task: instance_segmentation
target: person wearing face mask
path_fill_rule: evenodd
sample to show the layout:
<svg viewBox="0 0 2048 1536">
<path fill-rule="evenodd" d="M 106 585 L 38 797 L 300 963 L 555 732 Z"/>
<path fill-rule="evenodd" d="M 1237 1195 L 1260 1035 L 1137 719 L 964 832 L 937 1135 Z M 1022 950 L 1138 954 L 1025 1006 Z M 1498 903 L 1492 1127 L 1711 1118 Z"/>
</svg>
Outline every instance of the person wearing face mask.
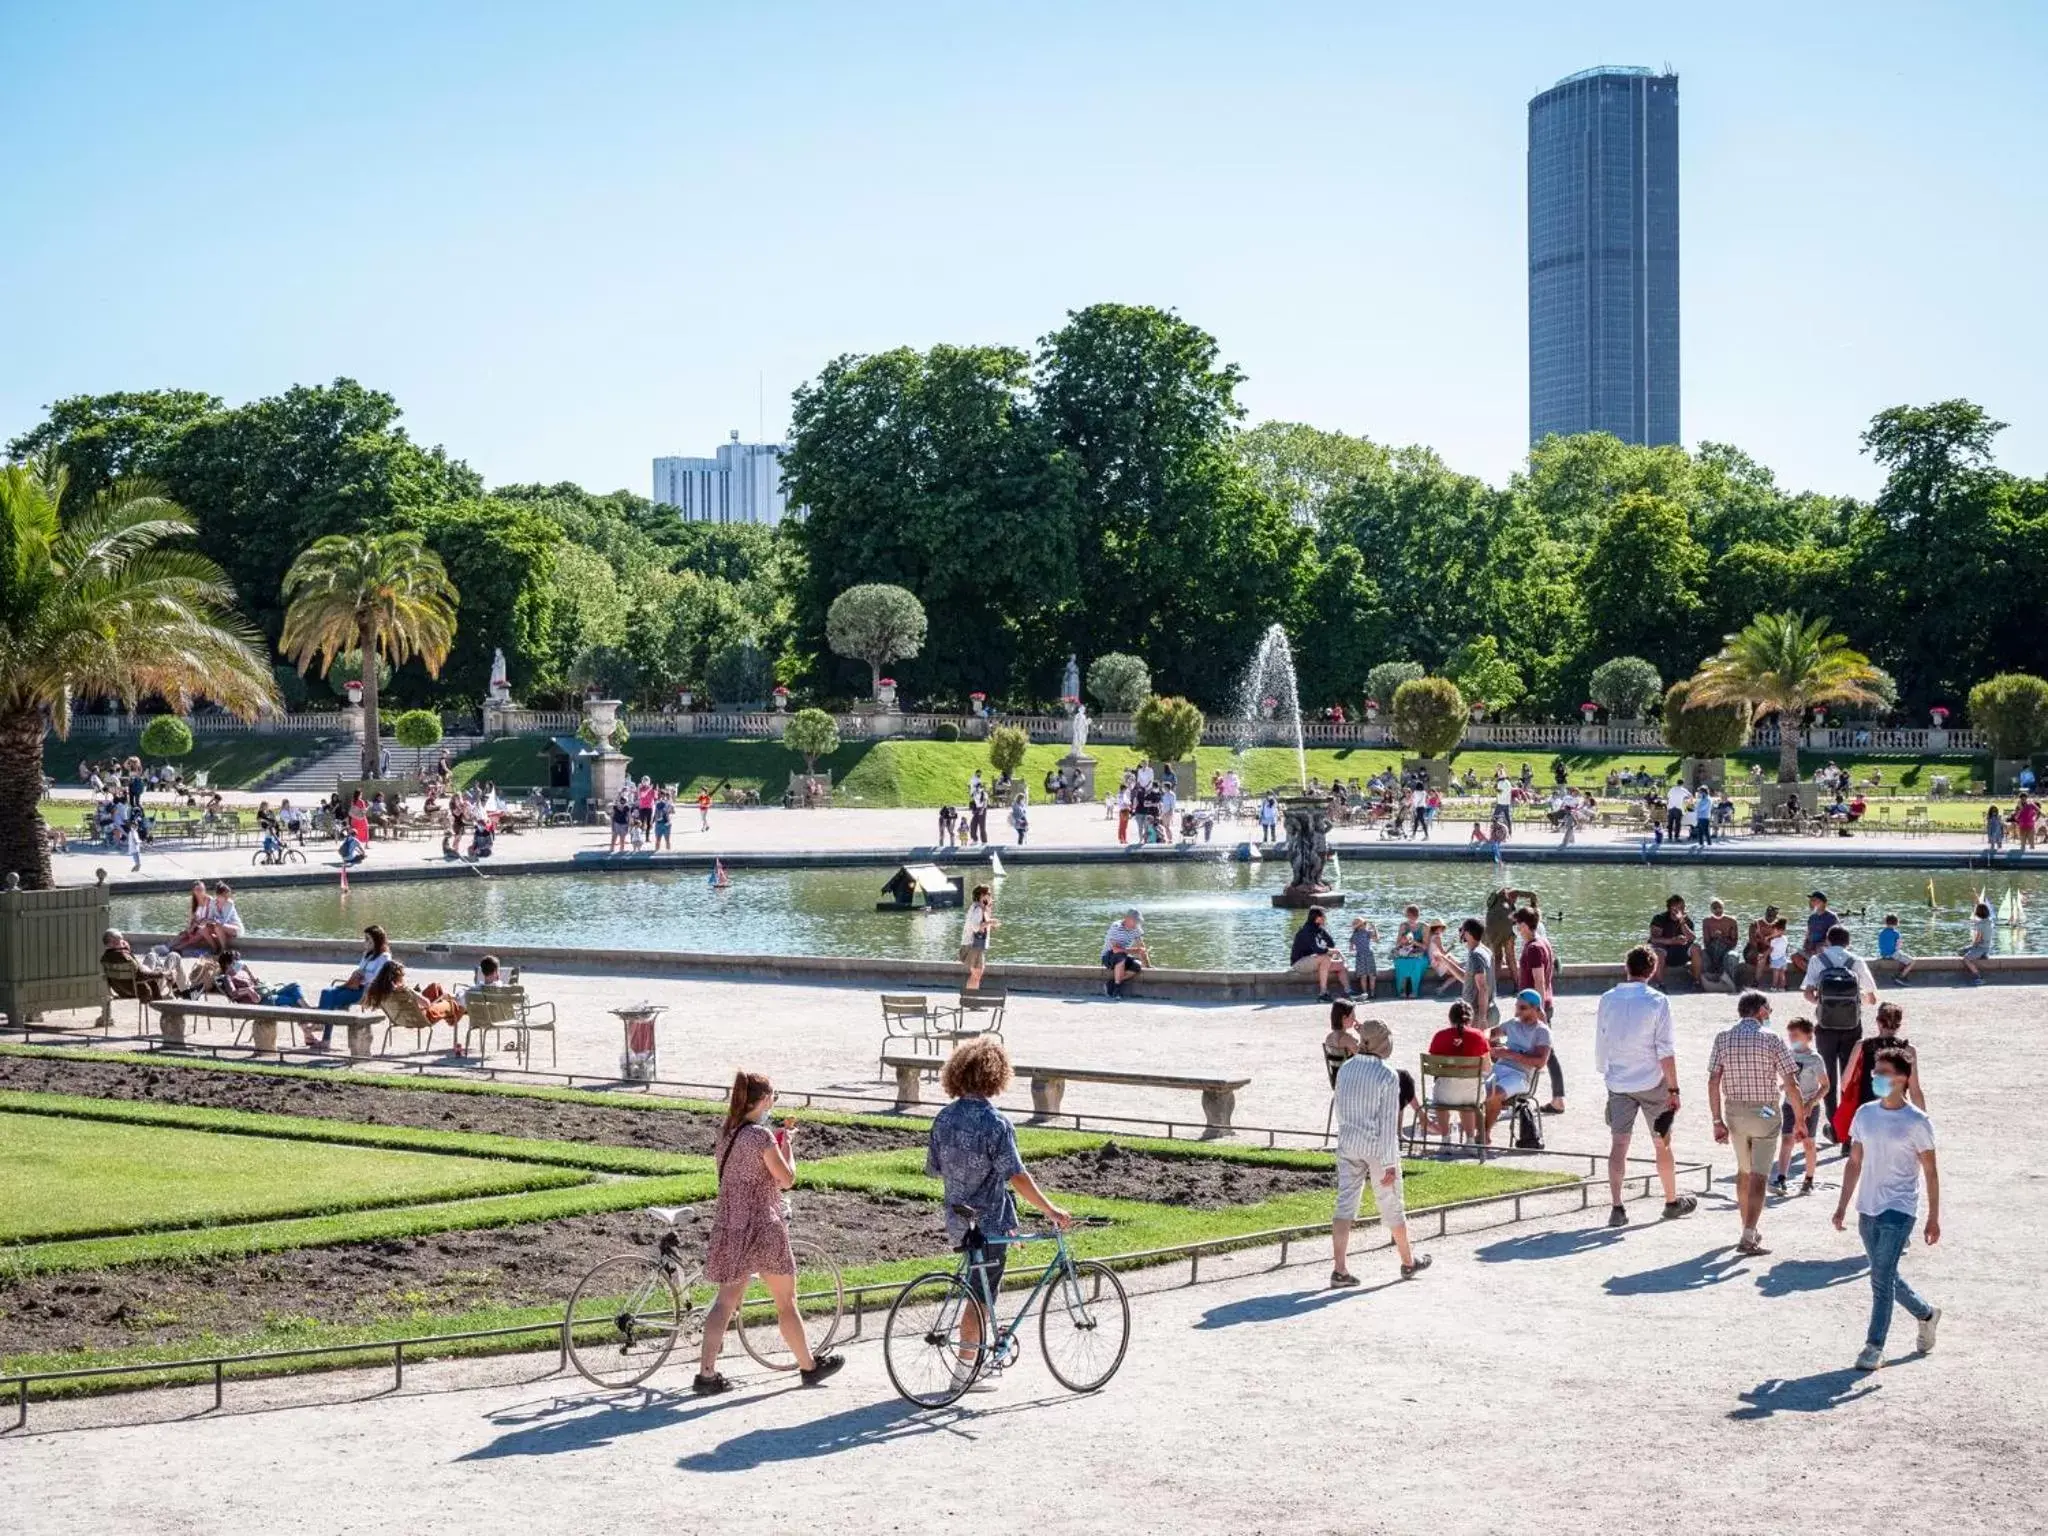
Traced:
<svg viewBox="0 0 2048 1536">
<path fill-rule="evenodd" d="M 1903 1050 L 1889 1049 L 1877 1053 L 1871 1085 L 1877 1098 L 1859 1108 L 1852 1123 L 1852 1144 L 1833 1224 L 1842 1231 L 1852 1196 L 1856 1200 L 1859 1234 L 1869 1260 L 1873 1304 L 1865 1345 L 1855 1362 L 1856 1369 L 1870 1372 L 1881 1368 L 1894 1306 L 1902 1307 L 1918 1321 L 1917 1348 L 1922 1355 L 1933 1351 L 1942 1310 L 1926 1301 L 1899 1273 L 1900 1260 L 1910 1244 L 1917 1213 L 1920 1182 L 1924 1174 L 1928 1206 L 1923 1239 L 1930 1246 L 1940 1241 L 1940 1190 L 1933 1121 L 1907 1098 L 1914 1074 L 1912 1059 Z"/>
<path fill-rule="evenodd" d="M 707 1397 L 729 1391 L 732 1384 L 715 1368 L 726 1329 L 754 1275 L 758 1274 L 775 1302 L 780 1333 L 796 1359 L 805 1386 L 819 1383 L 843 1367 L 843 1356 L 832 1352 L 813 1356 L 795 1300 L 796 1268 L 788 1234 L 783 1195 L 794 1183 L 793 1124 L 771 1132 L 766 1123 L 776 1096 L 766 1075 L 740 1071 L 733 1081 L 728 1110 L 715 1150 L 719 1192 L 703 1277 L 719 1287 L 706 1321 L 694 1394 Z"/>
</svg>

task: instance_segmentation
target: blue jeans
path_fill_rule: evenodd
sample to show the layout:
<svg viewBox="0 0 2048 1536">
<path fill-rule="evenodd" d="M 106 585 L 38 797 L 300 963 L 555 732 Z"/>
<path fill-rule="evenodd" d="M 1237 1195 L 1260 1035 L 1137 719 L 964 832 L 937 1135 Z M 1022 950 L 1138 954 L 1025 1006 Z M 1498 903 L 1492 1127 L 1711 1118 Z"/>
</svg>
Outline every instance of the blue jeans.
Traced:
<svg viewBox="0 0 2048 1536">
<path fill-rule="evenodd" d="M 1898 1272 L 1901 1257 L 1910 1243 L 1915 1224 L 1914 1215 L 1890 1209 L 1878 1216 L 1858 1215 L 1859 1233 L 1869 1259 L 1873 1302 L 1867 1344 L 1880 1348 L 1886 1343 L 1894 1302 L 1918 1320 L 1926 1320 L 1934 1310 Z"/>
</svg>

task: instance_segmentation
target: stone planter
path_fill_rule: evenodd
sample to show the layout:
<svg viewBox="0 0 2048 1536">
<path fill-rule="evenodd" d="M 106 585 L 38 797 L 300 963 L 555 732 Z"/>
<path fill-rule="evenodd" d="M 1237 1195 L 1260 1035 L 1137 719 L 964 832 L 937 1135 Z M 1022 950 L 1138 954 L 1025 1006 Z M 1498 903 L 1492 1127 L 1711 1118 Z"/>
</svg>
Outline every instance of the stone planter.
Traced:
<svg viewBox="0 0 2048 1536">
<path fill-rule="evenodd" d="M 373 1041 L 373 1021 L 367 1017 L 350 1017 L 347 1024 L 347 1032 L 349 1052 L 352 1059 L 363 1060 L 371 1058 Z"/>
<path fill-rule="evenodd" d="M 1681 760 L 1680 773 L 1682 782 L 1691 788 L 1697 789 L 1703 785 L 1710 786 L 1725 782 L 1727 767 L 1726 758 L 1686 758 Z"/>
<path fill-rule="evenodd" d="M 251 1031 L 251 1043 L 254 1050 L 259 1053 L 271 1053 L 276 1051 L 278 1023 L 275 1019 L 259 1019 L 252 1022 Z"/>
<path fill-rule="evenodd" d="M 1451 775 L 1448 758 L 1405 758 L 1401 761 L 1400 772 L 1404 781 L 1417 772 L 1424 774 L 1429 787 L 1441 794 L 1449 790 Z"/>
<path fill-rule="evenodd" d="M 103 872 L 95 885 L 36 891 L 20 890 L 18 877 L 10 873 L 0 894 L 0 1011 L 11 1025 L 24 1031 L 46 1012 L 77 1008 L 96 1008 L 107 1018 L 108 994 L 99 963 L 101 937 L 109 925 L 109 900 Z"/>
</svg>

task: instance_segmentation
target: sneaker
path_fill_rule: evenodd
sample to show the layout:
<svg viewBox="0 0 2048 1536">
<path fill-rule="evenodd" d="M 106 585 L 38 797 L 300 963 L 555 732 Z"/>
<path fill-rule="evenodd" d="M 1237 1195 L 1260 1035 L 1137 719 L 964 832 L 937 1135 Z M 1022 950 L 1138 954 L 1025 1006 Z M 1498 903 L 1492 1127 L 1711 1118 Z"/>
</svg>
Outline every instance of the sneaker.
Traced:
<svg viewBox="0 0 2048 1536">
<path fill-rule="evenodd" d="M 1359 1286 L 1360 1282 L 1356 1276 L 1346 1271 L 1333 1269 L 1330 1278 L 1330 1287 L 1334 1289 L 1353 1288 Z"/>
<path fill-rule="evenodd" d="M 1618 1228 L 1627 1225 L 1630 1220 L 1625 1206 L 1617 1204 L 1612 1207 L 1607 1224 L 1609 1228 Z"/>
<path fill-rule="evenodd" d="M 699 1374 L 695 1378 L 691 1387 L 694 1395 L 704 1397 L 719 1395 L 733 1390 L 732 1384 L 721 1372 L 708 1375 Z"/>
<path fill-rule="evenodd" d="M 1867 1344 L 1855 1359 L 1854 1368 L 1861 1371 L 1873 1372 L 1881 1368 L 1883 1364 L 1882 1346 Z"/>
<path fill-rule="evenodd" d="M 1774 1176 L 1770 1185 L 1770 1192 L 1781 1197 L 1788 1195 L 1788 1182 L 1787 1175 L 1781 1173 Z"/>
<path fill-rule="evenodd" d="M 1412 1263 L 1402 1265 L 1400 1271 L 1403 1281 L 1411 1279 L 1424 1270 L 1430 1267 L 1433 1261 L 1433 1256 L 1427 1252 L 1416 1256 Z"/>
<path fill-rule="evenodd" d="M 1332 994 L 1327 991 L 1319 993 L 1318 1002 L 1325 1004 L 1331 1004 L 1334 1000 Z"/>
<path fill-rule="evenodd" d="M 1924 1355 L 1932 1352 L 1935 1346 L 1938 1325 L 1943 1315 L 1942 1309 L 1936 1306 L 1927 1318 L 1919 1321 L 1917 1332 L 1917 1346 L 1919 1353 Z"/>
<path fill-rule="evenodd" d="M 1691 1214 L 1697 1209 L 1697 1198 L 1687 1195 L 1683 1195 L 1664 1204 L 1661 1218 L 1667 1220 L 1682 1218 Z"/>
<path fill-rule="evenodd" d="M 843 1355 L 833 1352 L 815 1356 L 813 1368 L 799 1372 L 803 1384 L 807 1386 L 819 1384 L 842 1369 L 845 1362 Z"/>
</svg>

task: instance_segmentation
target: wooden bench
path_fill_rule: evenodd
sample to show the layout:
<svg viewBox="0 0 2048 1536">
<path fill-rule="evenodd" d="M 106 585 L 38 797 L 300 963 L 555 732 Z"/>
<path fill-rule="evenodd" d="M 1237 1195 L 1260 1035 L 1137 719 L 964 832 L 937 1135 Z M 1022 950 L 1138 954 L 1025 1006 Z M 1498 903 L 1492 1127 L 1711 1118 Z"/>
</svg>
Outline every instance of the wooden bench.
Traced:
<svg viewBox="0 0 2048 1536">
<path fill-rule="evenodd" d="M 1205 1120 L 1205 1138 L 1219 1137 L 1230 1132 L 1237 1091 L 1249 1083 L 1249 1079 L 1013 1064 L 1015 1075 L 1029 1082 L 1033 1105 L 1033 1120 L 1043 1120 L 1060 1113 L 1065 1086 L 1070 1080 L 1186 1090 L 1200 1093 Z M 897 1078 L 897 1108 L 907 1108 L 921 1103 L 921 1079 L 935 1064 L 930 1055 L 894 1052 L 884 1054 L 883 1064 L 895 1070 Z"/>
<path fill-rule="evenodd" d="M 362 1059 L 372 1056 L 372 1028 L 383 1016 L 312 1008 L 240 1003 L 223 997 L 198 1000 L 168 998 L 150 1001 L 147 1006 L 155 1011 L 165 1044 L 178 1047 L 185 1043 L 187 1021 L 195 1019 L 219 1019 L 236 1022 L 235 1041 L 239 1042 L 242 1026 L 250 1028 L 252 1048 L 264 1052 L 276 1050 L 278 1024 L 315 1026 L 324 1029 L 339 1025 L 346 1026 L 351 1058 Z"/>
</svg>

